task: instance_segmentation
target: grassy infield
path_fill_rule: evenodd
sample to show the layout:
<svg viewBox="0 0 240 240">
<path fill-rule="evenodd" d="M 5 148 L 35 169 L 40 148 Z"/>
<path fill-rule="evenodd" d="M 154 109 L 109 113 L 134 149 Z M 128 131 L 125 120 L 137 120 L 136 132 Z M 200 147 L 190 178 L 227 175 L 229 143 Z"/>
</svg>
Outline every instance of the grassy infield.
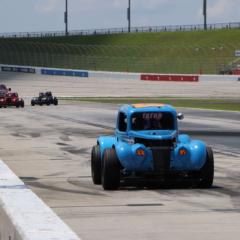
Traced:
<svg viewBox="0 0 240 240">
<path fill-rule="evenodd" d="M 112 98 L 113 97 L 105 98 L 89 98 L 83 97 L 85 98 L 78 97 L 80 98 L 62 98 L 62 100 L 72 101 L 83 102 L 93 102 L 110 103 L 115 104 L 136 103 L 164 103 L 172 105 L 176 107 L 197 108 L 208 109 L 221 110 L 236 111 L 240 111 L 240 99 L 200 99 L 184 98 L 186 99 L 180 98 L 163 98 L 159 97 L 153 98 Z"/>
</svg>

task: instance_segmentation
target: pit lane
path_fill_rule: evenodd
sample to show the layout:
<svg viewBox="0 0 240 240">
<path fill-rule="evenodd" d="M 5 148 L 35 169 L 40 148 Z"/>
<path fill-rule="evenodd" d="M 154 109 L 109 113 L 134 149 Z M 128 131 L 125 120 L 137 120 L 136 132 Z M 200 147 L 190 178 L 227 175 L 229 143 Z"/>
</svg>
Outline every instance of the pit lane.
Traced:
<svg viewBox="0 0 240 240">
<path fill-rule="evenodd" d="M 63 103 L 56 107 L 52 106 L 35 107 L 27 106 L 23 109 L 1 109 L 0 152 L 1 157 L 14 172 L 43 200 L 83 239 L 181 239 L 237 239 L 240 233 L 240 178 L 239 161 L 240 151 L 238 147 L 240 136 L 239 128 L 240 118 L 240 113 L 200 110 L 178 109 L 185 113 L 185 120 L 179 124 L 181 129 L 192 134 L 194 138 L 201 138 L 214 148 L 216 170 L 214 185 L 211 189 L 192 189 L 188 188 L 152 189 L 133 187 L 123 187 L 119 191 L 109 192 L 103 191 L 101 186 L 93 186 L 90 175 L 90 155 L 91 147 L 95 144 L 97 136 L 103 134 L 112 134 L 114 128 L 117 105 L 84 103 L 76 104 Z"/>
</svg>

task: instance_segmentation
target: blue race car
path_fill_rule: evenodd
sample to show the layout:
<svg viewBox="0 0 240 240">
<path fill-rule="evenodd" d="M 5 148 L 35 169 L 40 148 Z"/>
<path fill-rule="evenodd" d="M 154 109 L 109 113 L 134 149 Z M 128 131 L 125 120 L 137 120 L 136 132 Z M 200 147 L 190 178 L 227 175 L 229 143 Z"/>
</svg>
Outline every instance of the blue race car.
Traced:
<svg viewBox="0 0 240 240">
<path fill-rule="evenodd" d="M 114 190 L 119 188 L 120 182 L 125 179 L 138 177 L 146 179 L 153 178 L 165 182 L 175 179 L 196 180 L 199 187 L 208 188 L 212 186 L 214 175 L 214 161 L 212 149 L 203 142 L 199 140 L 193 140 L 187 135 L 178 133 L 178 120 L 182 120 L 184 116 L 180 113 L 178 114 L 173 106 L 161 104 L 134 104 L 132 105 L 124 105 L 119 109 L 116 125 L 115 136 L 100 136 L 97 140 L 97 145 L 93 146 L 91 157 L 91 165 L 92 179 L 94 184 L 101 184 L 105 190 Z"/>
</svg>

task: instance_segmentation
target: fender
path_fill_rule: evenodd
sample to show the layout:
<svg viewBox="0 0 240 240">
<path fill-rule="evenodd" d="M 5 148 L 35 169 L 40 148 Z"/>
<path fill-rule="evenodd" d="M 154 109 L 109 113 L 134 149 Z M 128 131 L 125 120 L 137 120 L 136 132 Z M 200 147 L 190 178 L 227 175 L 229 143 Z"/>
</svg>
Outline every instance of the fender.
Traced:
<svg viewBox="0 0 240 240">
<path fill-rule="evenodd" d="M 171 165 L 172 169 L 187 171 L 196 171 L 201 169 L 205 163 L 206 161 L 206 147 L 205 143 L 199 140 L 190 140 L 190 142 L 186 143 L 182 143 L 178 144 L 173 153 L 173 160 Z M 183 156 L 182 157 L 179 153 L 180 149 L 184 149 L 187 150 L 187 154 Z"/>
<path fill-rule="evenodd" d="M 97 139 L 97 143 L 100 147 L 101 157 L 102 160 L 103 158 L 103 154 L 105 149 L 108 148 L 113 148 L 111 147 L 115 146 L 116 142 L 116 138 L 113 136 L 102 136 Z"/>
<path fill-rule="evenodd" d="M 145 147 L 144 145 L 140 144 L 135 144 L 131 145 L 125 142 L 117 142 L 119 143 L 115 146 L 118 158 L 123 168 L 127 169 L 129 171 L 149 171 L 153 170 L 153 166 L 151 154 L 151 150 Z M 146 155 L 142 156 L 137 156 L 136 151 L 136 150 L 140 148 L 143 149 Z"/>
</svg>

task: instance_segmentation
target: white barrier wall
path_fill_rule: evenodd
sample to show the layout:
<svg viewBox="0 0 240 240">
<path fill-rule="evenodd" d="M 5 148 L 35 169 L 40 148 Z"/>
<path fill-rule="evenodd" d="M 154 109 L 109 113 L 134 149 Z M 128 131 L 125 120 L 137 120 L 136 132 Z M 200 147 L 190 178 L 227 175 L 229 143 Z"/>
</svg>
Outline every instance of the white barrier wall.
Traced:
<svg viewBox="0 0 240 240">
<path fill-rule="evenodd" d="M 157 75 L 155 74 L 157 73 L 139 73 L 117 72 L 95 71 L 82 70 L 64 69 L 50 68 L 46 68 L 26 66 L 8 65 L 0 64 L 0 70 L 1 72 L 3 66 L 3 68 L 9 68 L 9 71 L 12 72 L 27 73 L 31 74 L 34 72 L 31 72 L 33 69 L 35 74 L 58 75 L 66 76 L 81 77 L 98 78 L 121 79 L 138 79 L 140 80 L 142 75 Z M 240 75 L 201 75 L 197 74 L 194 76 L 198 76 L 199 81 L 240 81 Z M 179 75 L 183 77 L 187 77 L 193 74 L 157 74 L 158 75 L 173 77 L 177 75 Z"/>
<path fill-rule="evenodd" d="M 0 240 L 80 240 L 78 236 L 39 198 L 6 166 L 0 159 Z"/>
<path fill-rule="evenodd" d="M 199 81 L 240 81 L 240 75 L 199 75 Z"/>
<path fill-rule="evenodd" d="M 89 78 L 99 78 L 120 79 L 140 79 L 140 73 L 136 73 L 120 72 L 113 72 L 97 71 L 88 71 L 89 73 Z"/>
</svg>

